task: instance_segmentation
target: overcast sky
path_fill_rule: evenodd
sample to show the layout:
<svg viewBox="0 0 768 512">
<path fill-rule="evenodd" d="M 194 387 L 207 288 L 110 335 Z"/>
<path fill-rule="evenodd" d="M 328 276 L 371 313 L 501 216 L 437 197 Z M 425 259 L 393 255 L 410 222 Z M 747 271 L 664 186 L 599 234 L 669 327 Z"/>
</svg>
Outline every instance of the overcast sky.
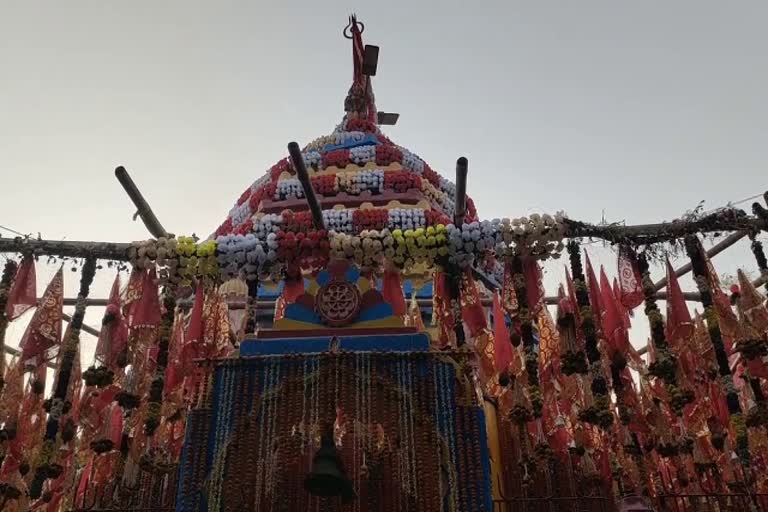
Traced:
<svg viewBox="0 0 768 512">
<path fill-rule="evenodd" d="M 353 9 L 365 24 L 364 42 L 382 46 L 374 83 L 378 108 L 401 113 L 399 124 L 386 130 L 394 141 L 413 150 L 444 175 L 452 177 L 455 159 L 464 154 L 470 161 L 469 190 L 483 219 L 564 210 L 574 219 L 642 223 L 673 219 L 703 200 L 709 209 L 768 190 L 768 67 L 767 1 L 627 1 L 361 2 L 339 1 L 271 2 L 22 2 L 0 1 L 0 225 L 52 239 L 136 240 L 149 237 L 142 224 L 131 220 L 134 208 L 114 177 L 114 167 L 124 164 L 170 232 L 208 236 L 221 222 L 240 193 L 285 153 L 289 140 L 304 144 L 331 131 L 343 115 L 343 100 L 351 80 L 351 47 L 340 33 Z M 716 260 L 722 272 L 733 272 L 738 263 L 754 270 L 754 262 L 744 246 Z M 101 272 L 92 296 L 106 297 L 113 273 Z M 613 253 L 597 248 L 593 258 L 614 270 Z M 562 274 L 560 266 L 548 266 L 548 283 L 553 287 Z M 66 273 L 68 296 L 76 294 L 77 274 Z M 43 291 L 51 271 L 40 266 L 38 287 Z M 24 326 L 11 326 L 9 344 L 15 344 Z M 102 313 L 94 308 L 86 320 L 96 326 Z"/>
</svg>

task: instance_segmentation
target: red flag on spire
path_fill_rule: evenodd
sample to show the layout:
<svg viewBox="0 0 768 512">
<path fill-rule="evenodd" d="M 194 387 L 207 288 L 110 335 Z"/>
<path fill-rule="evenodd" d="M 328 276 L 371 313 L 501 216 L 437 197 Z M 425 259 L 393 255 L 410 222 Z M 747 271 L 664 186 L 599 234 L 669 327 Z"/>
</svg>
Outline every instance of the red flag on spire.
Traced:
<svg viewBox="0 0 768 512">
<path fill-rule="evenodd" d="M 31 255 L 24 257 L 15 275 L 12 286 L 9 292 L 6 307 L 6 315 L 9 320 L 13 320 L 19 317 L 27 311 L 37 305 L 36 286 L 36 276 L 34 259 Z"/>
<path fill-rule="evenodd" d="M 666 260 L 667 279 L 667 326 L 667 337 L 671 343 L 684 341 L 692 335 L 694 331 L 694 325 L 675 272 L 668 259 Z"/>
<path fill-rule="evenodd" d="M 63 315 L 63 266 L 57 272 L 45 291 L 41 304 L 36 310 L 24 334 L 20 343 L 22 361 L 28 361 L 34 358 L 43 358 L 36 363 L 53 358 L 54 354 L 50 352 L 52 348 L 59 345 L 61 340 Z"/>
</svg>

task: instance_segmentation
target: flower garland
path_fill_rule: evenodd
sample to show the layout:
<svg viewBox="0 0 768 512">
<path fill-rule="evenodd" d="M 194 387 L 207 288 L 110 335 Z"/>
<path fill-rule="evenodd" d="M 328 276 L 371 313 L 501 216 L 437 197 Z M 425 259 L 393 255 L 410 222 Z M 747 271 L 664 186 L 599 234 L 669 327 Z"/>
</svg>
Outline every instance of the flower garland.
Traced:
<svg viewBox="0 0 768 512">
<path fill-rule="evenodd" d="M 6 313 L 6 307 L 10 291 L 18 266 L 15 261 L 9 259 L 4 266 L 2 276 L 0 280 L 0 392 L 1 394 L 5 384 L 4 377 L 5 355 L 5 338 L 7 327 L 9 322 Z"/>
<path fill-rule="evenodd" d="M 541 418 L 543 406 L 543 399 L 540 387 L 538 369 L 538 357 L 534 347 L 535 341 L 533 331 L 532 313 L 528 301 L 526 282 L 523 272 L 523 261 L 521 256 L 516 255 L 511 258 L 510 269 L 514 290 L 518 305 L 517 314 L 525 356 L 525 367 L 528 380 L 528 395 L 532 407 L 534 420 Z"/>
<path fill-rule="evenodd" d="M 743 463 L 748 464 L 750 459 L 748 434 L 745 421 L 733 379 L 719 324 L 718 315 L 713 303 L 713 299 L 708 277 L 709 273 L 700 242 L 697 236 L 688 234 L 685 238 L 686 251 L 690 259 L 695 282 L 700 293 L 700 300 L 704 310 L 704 316 L 712 344 L 714 349 L 719 372 L 725 391 L 731 426 L 736 436 L 736 452 Z"/>
<path fill-rule="evenodd" d="M 695 394 L 690 390 L 679 387 L 677 381 L 677 358 L 672 352 L 666 339 L 664 319 L 656 303 L 656 289 L 650 274 L 649 265 L 645 254 L 636 255 L 639 270 L 642 277 L 642 283 L 645 300 L 645 312 L 649 321 L 652 341 L 656 349 L 657 359 L 648 368 L 649 374 L 660 379 L 664 382 L 669 398 L 669 404 L 676 416 L 681 418 L 685 405 L 694 402 Z M 627 254 L 631 257 L 635 254 L 628 250 Z"/>
<path fill-rule="evenodd" d="M 158 335 L 158 345 L 155 375 L 150 385 L 146 416 L 144 422 L 144 430 L 146 435 L 151 437 L 159 426 L 161 417 L 162 399 L 165 377 L 165 371 L 168 361 L 169 346 L 172 333 L 176 307 L 176 300 L 173 289 L 166 287 L 163 296 L 163 305 L 164 309 Z"/>
<path fill-rule="evenodd" d="M 36 462 L 36 469 L 29 490 L 29 496 L 35 499 L 41 497 L 43 485 L 46 479 L 55 478 L 55 474 L 59 465 L 53 462 L 54 450 L 56 439 L 59 434 L 60 420 L 64 410 L 72 372 L 78 352 L 80 333 L 83 323 L 86 307 L 86 302 L 96 271 L 97 264 L 95 258 L 87 258 L 82 268 L 81 274 L 80 287 L 74 312 L 70 324 L 69 338 L 64 342 L 58 375 L 53 390 L 53 394 L 50 400 L 50 409 L 44 435 L 43 444 Z"/>
<path fill-rule="evenodd" d="M 751 245 L 751 249 L 754 255 L 759 269 L 762 275 L 768 275 L 768 259 L 767 259 L 763 249 L 763 244 L 759 241 L 753 238 Z M 765 287 L 768 291 L 768 283 L 766 283 Z"/>
<path fill-rule="evenodd" d="M 548 214 L 543 215 L 533 214 L 529 217 L 510 219 L 493 220 L 494 229 L 500 234 L 500 241 L 506 249 L 510 248 L 514 245 L 516 251 L 525 256 L 529 256 L 539 260 L 551 258 L 557 259 L 564 248 L 563 240 L 566 232 L 565 216 L 561 211 L 552 216 Z"/>
<path fill-rule="evenodd" d="M 592 379 L 590 389 L 594 396 L 594 404 L 581 411 L 578 416 L 581 421 L 596 425 L 605 430 L 609 429 L 613 423 L 614 417 L 610 409 L 610 400 L 607 380 L 603 374 L 596 331 L 583 268 L 581 260 L 580 245 L 576 240 L 571 240 L 567 247 L 570 259 L 571 269 L 581 324 L 582 331 L 585 337 L 585 351 L 590 368 Z"/>
</svg>

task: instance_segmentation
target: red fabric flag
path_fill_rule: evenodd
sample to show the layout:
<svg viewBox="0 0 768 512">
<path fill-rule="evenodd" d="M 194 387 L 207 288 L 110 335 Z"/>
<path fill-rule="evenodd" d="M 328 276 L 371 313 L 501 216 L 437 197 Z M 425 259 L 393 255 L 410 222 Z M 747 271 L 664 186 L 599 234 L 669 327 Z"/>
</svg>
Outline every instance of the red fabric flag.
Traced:
<svg viewBox="0 0 768 512">
<path fill-rule="evenodd" d="M 600 268 L 600 291 L 602 296 L 600 301 L 603 308 L 602 315 L 602 323 L 603 333 L 612 351 L 617 351 L 624 355 L 629 341 L 615 298 L 613 296 L 612 288 L 603 267 Z"/>
<path fill-rule="evenodd" d="M 673 268 L 668 260 L 666 261 L 667 279 L 667 326 L 667 337 L 672 344 L 676 343 L 680 343 L 688 339 L 694 333 L 694 325 L 683 295 L 678 279 Z"/>
<path fill-rule="evenodd" d="M 440 348 L 447 346 L 453 338 L 455 321 L 451 309 L 450 296 L 448 292 L 447 280 L 446 275 L 442 272 L 435 272 L 434 279 L 434 283 L 433 302 L 436 315 L 437 315 L 440 328 L 439 341 Z"/>
<path fill-rule="evenodd" d="M 399 317 L 406 315 L 406 304 L 400 278 L 400 273 L 397 271 L 385 270 L 383 274 L 382 283 L 382 293 L 384 300 L 392 306 L 394 315 Z"/>
<path fill-rule="evenodd" d="M 109 420 L 108 437 L 114 444 L 116 448 L 120 447 L 122 442 L 123 422 L 123 415 L 122 408 L 113 403 L 111 408 Z"/>
<path fill-rule="evenodd" d="M 6 315 L 9 321 L 14 320 L 30 309 L 37 305 L 36 288 L 36 276 L 34 259 L 31 255 L 23 258 L 22 262 L 18 268 L 14 278 L 13 283 L 8 295 L 6 309 Z"/>
<path fill-rule="evenodd" d="M 487 329 L 487 321 L 479 293 L 471 273 L 468 269 L 464 274 L 462 281 L 461 301 L 462 305 L 462 317 L 468 328 L 471 336 L 479 335 L 485 329 Z"/>
<path fill-rule="evenodd" d="M 597 279 L 589 257 L 585 252 L 586 263 L 587 281 L 590 303 L 596 327 L 602 330 L 602 325 L 603 305 L 601 299 L 601 294 Z"/>
<path fill-rule="evenodd" d="M 141 287 L 140 298 L 131 305 L 131 319 L 130 326 L 134 328 L 139 327 L 153 327 L 158 326 L 161 322 L 161 309 L 159 299 L 158 282 L 155 269 L 153 268 L 143 274 Z"/>
<path fill-rule="evenodd" d="M 541 270 L 536 260 L 532 258 L 524 258 L 522 263 L 523 265 L 523 273 L 526 285 L 526 292 L 528 304 L 533 316 L 537 315 L 543 303 L 544 293 L 542 282 L 542 277 Z"/>
<path fill-rule="evenodd" d="M 510 333 L 505 321 L 504 309 L 501 306 L 501 300 L 498 292 L 493 294 L 494 335 L 495 347 L 495 367 L 498 372 L 502 372 L 506 370 L 511 362 L 512 358 L 512 348 L 510 342 Z"/>
<path fill-rule="evenodd" d="M 196 288 L 195 299 L 190 317 L 188 328 L 185 340 L 185 345 L 202 342 L 204 325 L 203 320 L 203 311 L 205 303 L 205 299 L 203 286 L 200 282 Z"/>
<path fill-rule="evenodd" d="M 626 329 L 631 329 L 631 322 L 632 310 L 626 307 L 621 301 L 621 289 L 618 280 L 614 277 L 613 284 L 613 296 L 617 301 L 617 305 L 620 309 L 622 320 Z"/>
<path fill-rule="evenodd" d="M 35 312 L 20 342 L 20 347 L 22 352 L 21 359 L 24 363 L 34 358 L 41 358 L 36 361 L 38 364 L 55 356 L 51 349 L 60 344 L 62 331 L 63 299 L 63 266 L 56 274 L 48 286 L 43 296 L 42 302 Z"/>
<path fill-rule="evenodd" d="M 118 357 L 127 346 L 128 331 L 128 327 L 122 312 L 122 301 L 120 295 L 120 275 L 118 274 L 113 282 L 111 290 L 95 352 L 95 359 L 111 369 L 117 369 L 117 361 Z"/>
<path fill-rule="evenodd" d="M 621 292 L 618 297 L 625 308 L 632 309 L 640 305 L 644 299 L 644 294 L 642 286 L 642 279 L 637 262 L 636 256 L 632 248 L 625 246 L 620 246 L 618 261 L 618 269 L 619 283 Z"/>
</svg>

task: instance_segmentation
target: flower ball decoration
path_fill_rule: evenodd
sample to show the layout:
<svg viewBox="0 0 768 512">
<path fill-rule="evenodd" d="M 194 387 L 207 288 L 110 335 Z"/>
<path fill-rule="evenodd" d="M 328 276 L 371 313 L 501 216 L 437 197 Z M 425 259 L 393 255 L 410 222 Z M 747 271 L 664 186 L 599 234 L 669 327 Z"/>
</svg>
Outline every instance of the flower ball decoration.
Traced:
<svg viewBox="0 0 768 512">
<path fill-rule="evenodd" d="M 276 200 L 280 200 L 300 198 L 304 198 L 304 191 L 298 179 L 293 178 L 282 180 L 277 182 L 276 190 L 274 196 Z"/>
<path fill-rule="evenodd" d="M 362 166 L 370 162 L 374 162 L 376 159 L 376 153 L 375 146 L 369 145 L 361 146 L 352 147 L 349 151 L 349 157 L 351 161 L 360 166 Z"/>
<path fill-rule="evenodd" d="M 392 208 L 388 212 L 388 219 L 387 226 L 389 229 L 412 230 L 419 228 L 424 228 L 427 224 L 424 211 L 423 209 Z"/>
<path fill-rule="evenodd" d="M 486 253 L 495 249 L 496 243 L 496 238 L 493 224 L 489 221 L 485 221 L 479 222 L 475 221 L 470 223 L 464 223 L 460 228 L 451 224 L 447 226 L 447 233 L 449 242 L 448 247 L 448 254 L 450 262 L 457 265 L 462 268 L 469 268 L 478 258 L 482 258 Z"/>
<path fill-rule="evenodd" d="M 303 153 L 303 158 L 307 167 L 312 168 L 319 169 L 322 163 L 322 154 L 317 150 L 308 150 Z"/>
<path fill-rule="evenodd" d="M 297 233 L 281 231 L 276 234 L 277 248 L 277 258 L 284 266 L 286 275 L 297 276 L 303 268 L 309 270 L 322 267 L 328 263 L 330 248 L 330 243 L 328 239 L 328 233 L 324 230 L 317 230 L 306 233 L 302 232 Z"/>
<path fill-rule="evenodd" d="M 512 219 L 495 220 L 494 225 L 500 250 L 507 251 L 514 248 L 518 253 L 528 255 L 540 260 L 559 257 L 564 247 L 563 241 L 566 230 L 565 215 L 559 211 L 556 215 L 552 216 L 548 214 L 540 215 L 535 213 L 527 217 Z"/>
<path fill-rule="evenodd" d="M 354 232 L 353 221 L 353 211 L 348 209 L 334 209 L 332 210 L 324 210 L 323 213 L 324 224 L 329 230 L 334 232 L 350 234 Z"/>
<path fill-rule="evenodd" d="M 386 167 L 395 162 L 400 162 L 402 159 L 402 153 L 399 148 L 391 145 L 377 145 L 375 148 L 375 161 L 377 165 Z"/>
<path fill-rule="evenodd" d="M 225 280 L 239 275 L 248 280 L 254 280 L 267 271 L 277 260 L 277 253 L 278 245 L 275 233 L 269 233 L 265 239 L 260 240 L 254 234 L 242 235 L 223 235 L 217 239 L 217 257 L 220 273 Z"/>
<path fill-rule="evenodd" d="M 331 151 L 324 154 L 322 162 L 323 168 L 332 167 L 336 167 L 342 169 L 346 167 L 351 163 L 349 150 L 345 149 L 341 149 L 339 150 Z"/>
</svg>

